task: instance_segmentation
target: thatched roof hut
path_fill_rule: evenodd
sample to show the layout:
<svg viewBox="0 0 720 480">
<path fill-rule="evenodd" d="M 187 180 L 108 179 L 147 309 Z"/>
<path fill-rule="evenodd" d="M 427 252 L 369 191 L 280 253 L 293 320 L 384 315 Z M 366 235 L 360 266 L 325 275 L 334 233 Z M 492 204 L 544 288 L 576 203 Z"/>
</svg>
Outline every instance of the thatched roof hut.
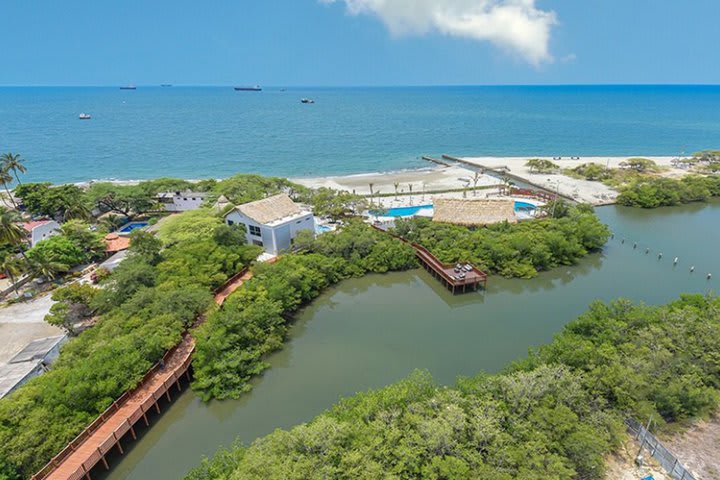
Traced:
<svg viewBox="0 0 720 480">
<path fill-rule="evenodd" d="M 433 205 L 434 210 L 433 221 L 437 222 L 468 226 L 478 226 L 491 224 L 506 221 L 510 223 L 517 223 L 517 218 L 515 214 L 514 201 L 510 199 L 459 199 L 439 198 L 434 200 Z"/>
<path fill-rule="evenodd" d="M 224 211 L 227 207 L 231 205 L 231 203 L 228 198 L 224 195 L 220 195 L 220 196 L 217 200 L 213 206 L 213 207 L 216 211 L 220 212 Z"/>
<path fill-rule="evenodd" d="M 301 209 L 300 205 L 295 203 L 287 194 L 282 193 L 252 202 L 237 206 L 236 209 L 242 214 L 258 223 L 266 225 L 279 220 L 303 214 L 303 210 Z"/>
</svg>

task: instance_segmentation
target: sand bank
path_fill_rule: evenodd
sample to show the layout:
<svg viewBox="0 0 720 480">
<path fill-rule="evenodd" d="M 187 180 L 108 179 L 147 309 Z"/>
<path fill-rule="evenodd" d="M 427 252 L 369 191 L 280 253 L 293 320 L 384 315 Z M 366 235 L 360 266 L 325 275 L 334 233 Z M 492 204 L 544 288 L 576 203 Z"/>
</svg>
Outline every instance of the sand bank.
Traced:
<svg viewBox="0 0 720 480">
<path fill-rule="evenodd" d="M 411 184 L 413 192 L 448 190 L 464 188 L 472 184 L 474 171 L 458 166 L 442 167 L 438 166 L 413 170 L 379 173 L 356 174 L 352 175 L 308 178 L 291 178 L 292 181 L 311 188 L 325 187 L 352 192 L 362 195 L 369 195 L 371 182 L 374 194 L 391 194 L 395 192 L 394 184 L 398 182 L 398 193 L 409 193 Z M 478 181 L 477 186 L 494 185 L 498 183 L 497 179 L 484 175 Z"/>
<path fill-rule="evenodd" d="M 506 168 L 510 174 L 551 191 L 557 191 L 562 195 L 583 202 L 598 205 L 614 203 L 618 192 L 600 182 L 590 181 L 570 177 L 559 173 L 551 174 L 543 174 L 532 172 L 525 165 L 529 157 L 462 157 L 462 160 L 470 164 L 495 169 Z M 567 157 L 556 159 L 549 157 L 531 157 L 547 159 L 552 161 L 564 169 L 573 168 L 585 163 L 597 163 L 610 168 L 619 168 L 621 162 L 634 157 L 607 157 L 581 157 L 574 159 Z M 668 176 L 678 176 L 685 175 L 687 171 L 674 168 L 670 162 L 677 157 L 669 156 L 642 156 L 654 161 L 658 165 L 667 169 L 662 174 Z"/>
</svg>

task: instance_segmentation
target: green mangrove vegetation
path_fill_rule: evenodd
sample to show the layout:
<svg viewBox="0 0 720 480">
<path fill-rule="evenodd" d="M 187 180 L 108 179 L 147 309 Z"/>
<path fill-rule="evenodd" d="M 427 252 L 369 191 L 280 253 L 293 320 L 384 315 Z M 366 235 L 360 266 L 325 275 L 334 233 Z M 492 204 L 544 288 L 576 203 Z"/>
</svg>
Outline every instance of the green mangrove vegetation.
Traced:
<svg viewBox="0 0 720 480">
<path fill-rule="evenodd" d="M 427 248 L 442 261 L 450 263 L 469 262 L 486 271 L 510 277 L 532 278 L 540 271 L 561 265 L 570 265 L 585 255 L 602 247 L 610 236 L 607 226 L 602 224 L 589 207 L 581 205 L 562 209 L 567 215 L 561 218 L 547 218 L 515 224 L 501 223 L 478 229 L 433 222 L 424 218 L 400 219 L 396 221 L 396 233 Z"/>
<path fill-rule="evenodd" d="M 196 332 L 196 351 L 193 362 L 195 377 L 193 386 L 202 398 L 236 398 L 250 389 L 249 380 L 268 367 L 262 358 L 268 353 L 282 347 L 292 313 L 302 305 L 314 299 L 327 287 L 349 277 L 362 275 L 368 272 L 383 272 L 408 269 L 416 266 L 414 253 L 411 247 L 360 222 L 351 222 L 338 232 L 322 235 L 316 238 L 309 234 L 300 236 L 295 240 L 300 253 L 286 255 L 274 264 L 258 264 L 253 267 L 254 277 L 227 300 L 222 308 L 212 314 Z"/>
<path fill-rule="evenodd" d="M 6 259 L 23 254 L 48 277 L 99 258 L 103 251 L 102 235 L 89 227 L 94 215 L 130 218 L 162 215 L 154 196 L 161 191 L 190 188 L 209 193 L 208 205 L 222 195 L 237 204 L 283 191 L 315 207 L 315 213 L 346 221 L 340 230 L 317 236 L 304 232 L 295 239 L 295 250 L 275 263 L 252 265 L 253 277 L 218 309 L 212 304 L 212 291 L 256 258 L 261 248 L 245 245 L 245 232 L 236 226 L 224 225 L 218 212 L 205 208 L 162 219 L 156 234 L 133 232 L 129 256 L 110 274 L 102 274 L 100 288 L 72 284 L 56 289 L 48 322 L 65 328 L 72 337 L 49 372 L 32 380 L 0 402 L 0 478 L 26 478 L 43 465 L 125 391 L 135 386 L 145 373 L 202 313 L 208 318 L 197 330 L 193 388 L 204 399 L 236 398 L 250 389 L 250 379 L 267 368 L 266 354 L 282 347 L 295 311 L 318 296 L 327 287 L 350 277 L 414 268 L 417 264 L 412 247 L 351 217 L 366 207 L 360 196 L 323 189 L 311 191 L 284 179 L 238 175 L 222 181 L 209 180 L 191 184 L 182 180 L 164 179 L 132 185 L 94 184 L 87 188 L 33 184 L 18 185 L 24 207 L 32 214 L 50 216 L 64 222 L 61 234 L 25 252 L 12 234 L 10 214 L 4 227 Z M 465 381 L 454 389 L 438 388 L 425 374 L 418 374 L 400 385 L 339 406 L 337 424 L 353 438 L 330 437 L 342 443 L 334 446 L 338 462 L 327 466 L 361 475 L 387 468 L 389 456 L 367 463 L 355 454 L 349 461 L 341 449 L 353 445 L 361 453 L 375 433 L 364 429 L 361 421 L 350 429 L 341 423 L 352 418 L 360 404 L 384 423 L 400 421 L 388 434 L 400 441 L 406 427 L 414 431 L 406 445 L 407 464 L 389 470 L 400 479 L 407 472 L 445 479 L 471 469 L 491 475 L 496 466 L 492 459 L 502 446 L 515 473 L 531 471 L 545 453 L 552 456 L 542 467 L 561 475 L 598 468 L 596 463 L 572 453 L 571 441 L 604 453 L 614 444 L 617 419 L 604 410 L 586 406 L 595 393 L 583 390 L 582 376 L 566 365 L 520 369 L 507 379 L 483 376 Z M 489 271 L 508 276 L 531 277 L 539 271 L 570 263 L 605 244 L 609 232 L 588 207 L 562 205 L 554 207 L 554 217 L 514 225 L 502 224 L 476 229 L 433 223 L 423 219 L 399 220 L 396 232 L 427 247 L 445 262 L 469 261 Z M 563 431 L 540 425 L 552 445 L 538 445 L 532 461 L 516 459 L 530 429 L 543 419 L 528 416 L 533 408 L 549 407 L 551 397 L 578 426 Z M 439 404 L 460 422 L 491 410 L 498 415 L 487 422 L 488 432 L 455 431 L 437 423 L 414 424 L 438 409 Z M 507 382 L 547 384 L 549 378 L 561 378 L 562 389 L 543 387 L 548 397 L 506 399 Z M 205 463 L 203 476 L 219 468 L 224 471 L 252 458 L 253 450 L 238 448 Z M 417 459 L 433 452 L 445 457 L 463 447 L 481 434 L 487 448 L 462 461 L 437 458 L 426 464 Z M 506 418 L 504 412 L 512 402 L 529 402 L 528 407 Z M 75 324 L 91 320 L 95 326 L 77 335 Z M 433 439 L 416 452 L 415 441 L 427 437 Z M 516 431 L 504 431 L 514 421 L 525 422 Z M 388 396 L 379 406 L 374 406 L 373 395 Z M 468 400 L 474 391 L 483 401 Z M 324 435 L 324 431 L 307 431 L 312 435 Z"/>
<path fill-rule="evenodd" d="M 220 451 L 213 459 L 208 459 L 186 476 L 186 480 L 315 479 L 404 479 L 563 480 L 604 478 L 604 457 L 620 445 L 626 416 L 645 419 L 649 415 L 665 429 L 715 410 L 720 399 L 720 363 L 715 352 L 720 351 L 720 299 L 688 294 L 670 305 L 650 307 L 619 300 L 609 304 L 595 302 L 586 313 L 566 326 L 551 344 L 531 352 L 528 358 L 514 364 L 501 374 L 461 378 L 454 387 L 437 386 L 423 371 L 393 385 L 347 398 L 308 423 L 286 430 L 278 430 L 246 446 L 238 445 Z"/>
<path fill-rule="evenodd" d="M 720 176 L 709 176 L 690 175 L 677 179 L 657 177 L 653 178 L 639 179 L 622 188 L 617 199 L 619 204 L 627 206 L 647 208 L 654 208 L 664 206 L 673 206 L 693 202 L 705 202 L 711 198 L 720 196 Z"/>
<path fill-rule="evenodd" d="M 549 160 L 537 158 L 533 158 L 528 160 L 524 165 L 529 168 L 530 172 L 545 173 L 551 173 L 560 169 L 559 165 Z"/>
<path fill-rule="evenodd" d="M 652 160 L 643 158 L 631 158 L 621 164 L 621 168 L 611 168 L 595 163 L 586 163 L 564 171 L 567 175 L 591 181 L 599 181 L 619 190 L 618 203 L 627 206 L 645 208 L 655 208 L 665 206 L 673 206 L 693 202 L 704 202 L 713 197 L 720 196 L 720 177 L 714 174 L 720 172 L 720 152 L 711 150 L 694 153 L 691 157 L 673 160 L 673 166 L 687 170 L 690 174 L 677 178 L 672 178 L 659 176 L 661 169 Z"/>
<path fill-rule="evenodd" d="M 198 230 L 195 236 L 187 236 L 166 247 L 149 233 L 140 232 L 133 235 L 129 256 L 101 283 L 101 288 L 69 286 L 57 291 L 54 297 L 61 302 L 51 312 L 49 321 L 67 327 L 73 320 L 97 316 L 96 325 L 66 343 L 58 360 L 47 373 L 33 379 L 0 402 L 0 472 L 14 472 L 21 478 L 28 478 L 58 452 L 125 391 L 135 386 L 153 364 L 170 348 L 178 343 L 184 330 L 212 305 L 212 290 L 254 259 L 258 252 L 257 248 L 235 242 L 219 218 L 211 217 L 216 226 L 212 231 Z M 58 238 L 71 237 L 69 230 Z"/>
</svg>

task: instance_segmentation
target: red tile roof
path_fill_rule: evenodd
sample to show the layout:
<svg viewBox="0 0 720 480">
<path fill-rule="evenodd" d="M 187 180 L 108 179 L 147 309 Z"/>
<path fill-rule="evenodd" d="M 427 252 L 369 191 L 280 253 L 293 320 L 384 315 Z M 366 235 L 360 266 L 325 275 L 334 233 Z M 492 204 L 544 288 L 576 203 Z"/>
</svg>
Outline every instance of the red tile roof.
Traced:
<svg viewBox="0 0 720 480">
<path fill-rule="evenodd" d="M 121 236 L 116 233 L 110 233 L 105 236 L 106 252 L 111 253 L 115 253 L 124 250 L 128 249 L 130 245 L 130 238 L 126 236 Z"/>
<path fill-rule="evenodd" d="M 35 220 L 37 221 L 32 221 L 23 223 L 22 226 L 28 233 L 31 233 L 36 227 L 44 225 L 50 222 L 50 220 Z"/>
</svg>

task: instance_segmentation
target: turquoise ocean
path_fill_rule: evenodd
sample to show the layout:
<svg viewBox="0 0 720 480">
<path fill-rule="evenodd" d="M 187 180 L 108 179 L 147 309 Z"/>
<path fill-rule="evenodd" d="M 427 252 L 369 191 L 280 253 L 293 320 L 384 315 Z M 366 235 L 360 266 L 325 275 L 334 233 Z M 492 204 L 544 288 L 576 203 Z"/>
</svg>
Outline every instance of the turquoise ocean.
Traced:
<svg viewBox="0 0 720 480">
<path fill-rule="evenodd" d="M 195 179 L 224 177 L 240 172 L 297 177 L 398 170 L 428 166 L 419 156 L 446 153 L 471 156 L 573 156 L 672 155 L 720 146 L 720 86 L 521 86 L 344 88 L 266 88 L 261 92 L 236 92 L 230 87 L 138 87 L 136 91 L 107 87 L 0 87 L 0 151 L 21 153 L 28 167 L 27 181 L 73 182 L 94 179 L 139 179 L 169 176 Z M 81 112 L 92 114 L 92 120 L 78 120 Z M 316 104 L 301 104 L 303 97 L 315 99 Z"/>
</svg>

